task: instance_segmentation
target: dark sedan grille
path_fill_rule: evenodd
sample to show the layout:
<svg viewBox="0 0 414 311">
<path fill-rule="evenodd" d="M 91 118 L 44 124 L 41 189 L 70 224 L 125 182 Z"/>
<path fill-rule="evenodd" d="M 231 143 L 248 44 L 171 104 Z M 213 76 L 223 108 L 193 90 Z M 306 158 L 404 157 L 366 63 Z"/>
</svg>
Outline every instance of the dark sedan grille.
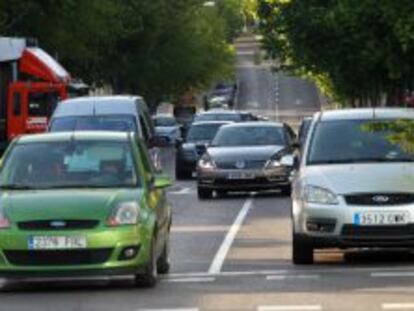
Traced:
<svg viewBox="0 0 414 311">
<path fill-rule="evenodd" d="M 114 249 L 91 249 L 87 250 L 41 250 L 33 251 L 11 250 L 3 251 L 9 263 L 15 265 L 27 266 L 66 265 L 75 265 L 98 264 L 106 262 L 109 258 L 113 250 Z"/>
<path fill-rule="evenodd" d="M 374 205 L 378 206 L 397 205 L 409 204 L 414 203 L 414 194 L 408 193 L 373 193 L 368 194 L 361 194 L 349 195 L 345 196 L 346 203 L 350 205 Z"/>
<path fill-rule="evenodd" d="M 411 236 L 414 238 L 414 225 L 404 225 L 382 226 L 364 226 L 348 225 L 344 225 L 341 233 L 343 237 L 354 238 L 381 238 L 404 237 Z"/>
<path fill-rule="evenodd" d="M 260 160 L 251 160 L 249 161 L 244 161 L 244 167 L 240 169 L 261 169 L 265 167 L 266 161 Z M 235 161 L 229 161 L 227 162 L 216 162 L 217 167 L 220 169 L 239 169 L 241 168 L 237 167 L 237 162 Z"/>
<path fill-rule="evenodd" d="M 18 228 L 22 230 L 64 230 L 85 229 L 92 229 L 98 226 L 99 222 L 98 220 L 38 220 L 36 221 L 30 221 L 18 222 Z"/>
</svg>

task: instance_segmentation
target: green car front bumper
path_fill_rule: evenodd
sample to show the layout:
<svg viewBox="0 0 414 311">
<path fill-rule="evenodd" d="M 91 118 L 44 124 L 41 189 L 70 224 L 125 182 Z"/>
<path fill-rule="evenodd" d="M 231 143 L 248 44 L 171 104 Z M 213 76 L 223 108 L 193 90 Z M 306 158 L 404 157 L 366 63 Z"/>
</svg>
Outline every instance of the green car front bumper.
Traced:
<svg viewBox="0 0 414 311">
<path fill-rule="evenodd" d="M 136 274 L 143 271 L 150 259 L 151 231 L 144 226 L 127 226 L 110 228 L 104 226 L 91 230 L 64 230 L 26 231 L 15 228 L 0 231 L 0 277 L 14 278 L 24 277 L 63 277 L 100 275 L 98 276 Z M 86 238 L 87 247 L 80 249 L 47 249 L 37 250 L 29 249 L 29 241 L 34 236 L 38 237 L 59 236 L 81 236 Z M 135 254 L 129 258 L 125 256 L 125 249 L 135 249 Z"/>
</svg>

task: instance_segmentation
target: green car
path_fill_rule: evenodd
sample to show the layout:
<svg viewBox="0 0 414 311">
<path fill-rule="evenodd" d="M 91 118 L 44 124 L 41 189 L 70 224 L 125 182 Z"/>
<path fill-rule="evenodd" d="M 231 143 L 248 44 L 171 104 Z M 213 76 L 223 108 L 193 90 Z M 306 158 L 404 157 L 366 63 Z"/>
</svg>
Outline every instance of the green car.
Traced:
<svg viewBox="0 0 414 311">
<path fill-rule="evenodd" d="M 171 224 L 171 208 L 166 199 L 164 188 L 172 184 L 168 177 L 155 175 L 150 158 L 143 143 L 133 133 L 89 132 L 73 132 L 24 136 L 14 141 L 4 155 L 0 171 L 0 277 L 10 278 L 108 275 L 134 275 L 137 285 L 150 287 L 156 284 L 158 273 L 167 273 L 169 269 L 169 235 Z"/>
</svg>

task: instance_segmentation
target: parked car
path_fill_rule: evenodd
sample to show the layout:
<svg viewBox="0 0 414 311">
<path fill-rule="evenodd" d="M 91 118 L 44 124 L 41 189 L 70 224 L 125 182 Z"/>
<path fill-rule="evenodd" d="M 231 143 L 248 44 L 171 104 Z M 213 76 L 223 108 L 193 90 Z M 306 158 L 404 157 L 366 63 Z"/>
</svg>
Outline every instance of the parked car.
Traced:
<svg viewBox="0 0 414 311">
<path fill-rule="evenodd" d="M 223 82 L 218 82 L 211 91 L 207 99 L 209 104 L 213 103 L 214 100 L 219 100 L 230 107 L 231 108 L 234 106 L 236 98 L 237 84 L 233 82 L 227 81 L 221 81 Z M 212 108 L 211 106 L 208 107 Z"/>
<path fill-rule="evenodd" d="M 103 96 L 99 97 L 82 97 L 65 100 L 59 103 L 53 115 L 49 124 L 49 132 L 77 131 L 90 131 L 94 130 L 107 131 L 134 132 L 136 136 L 142 139 L 150 150 L 150 154 L 156 169 L 161 171 L 161 167 L 159 146 L 165 145 L 165 139 L 156 135 L 152 120 L 150 116 L 148 108 L 143 98 L 139 96 Z"/>
<path fill-rule="evenodd" d="M 181 126 L 172 115 L 167 115 L 163 114 L 159 114 L 152 117 L 155 128 L 156 135 L 160 137 L 165 138 L 166 144 L 171 145 L 175 145 L 177 141 L 181 138 Z"/>
<path fill-rule="evenodd" d="M 255 121 L 258 119 L 252 113 L 243 111 L 239 111 L 220 109 L 215 109 L 197 114 L 194 118 L 194 122 L 209 121 L 223 121 L 240 122 L 251 121 Z"/>
<path fill-rule="evenodd" d="M 207 150 L 197 163 L 197 185 L 199 199 L 211 198 L 214 190 L 223 195 L 229 191 L 249 191 L 272 190 L 280 189 L 285 196 L 290 194 L 291 188 L 289 179 L 293 164 L 291 147 L 295 140 L 294 132 L 288 125 L 280 123 L 262 122 L 248 122 L 226 125 L 221 127 Z"/>
<path fill-rule="evenodd" d="M 217 132 L 222 125 L 229 124 L 232 122 L 226 121 L 206 121 L 204 122 L 197 122 L 192 124 L 187 135 L 181 144 L 177 148 L 175 168 L 176 176 L 177 179 L 186 179 L 192 177 L 192 176 L 196 169 L 196 164 L 198 160 L 206 150 L 207 146 L 211 143 Z"/>
<path fill-rule="evenodd" d="M 170 185 L 170 180 L 166 177 L 155 175 L 144 142 L 133 133 L 97 132 L 67 132 L 26 136 L 16 139 L 6 152 L 0 171 L 0 187 L 2 194 L 0 201 L 0 250 L 5 260 L 0 261 L 0 276 L 8 278 L 42 276 L 55 277 L 85 275 L 135 275 L 136 285 L 154 286 L 157 280 L 157 273 L 167 273 L 169 269 L 169 232 L 171 224 L 171 208 L 165 197 L 164 188 Z"/>
<path fill-rule="evenodd" d="M 405 248 L 412 249 L 412 241 L 411 228 L 414 223 L 414 165 L 413 142 L 410 135 L 414 124 L 414 109 L 401 109 L 362 109 L 320 112 L 315 116 L 309 132 L 310 140 L 305 147 L 299 168 L 294 179 L 292 196 L 293 204 L 293 263 L 298 264 L 313 264 L 315 249 L 336 248 Z"/>
</svg>

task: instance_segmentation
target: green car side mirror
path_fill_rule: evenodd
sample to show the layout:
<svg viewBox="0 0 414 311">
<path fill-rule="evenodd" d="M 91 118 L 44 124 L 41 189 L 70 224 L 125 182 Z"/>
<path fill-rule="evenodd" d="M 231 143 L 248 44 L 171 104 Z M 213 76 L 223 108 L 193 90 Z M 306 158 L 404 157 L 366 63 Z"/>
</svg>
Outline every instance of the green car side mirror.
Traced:
<svg viewBox="0 0 414 311">
<path fill-rule="evenodd" d="M 172 186 L 173 182 L 169 176 L 163 175 L 158 175 L 160 176 L 156 176 L 155 179 L 154 185 L 156 189 L 163 189 Z"/>
</svg>

